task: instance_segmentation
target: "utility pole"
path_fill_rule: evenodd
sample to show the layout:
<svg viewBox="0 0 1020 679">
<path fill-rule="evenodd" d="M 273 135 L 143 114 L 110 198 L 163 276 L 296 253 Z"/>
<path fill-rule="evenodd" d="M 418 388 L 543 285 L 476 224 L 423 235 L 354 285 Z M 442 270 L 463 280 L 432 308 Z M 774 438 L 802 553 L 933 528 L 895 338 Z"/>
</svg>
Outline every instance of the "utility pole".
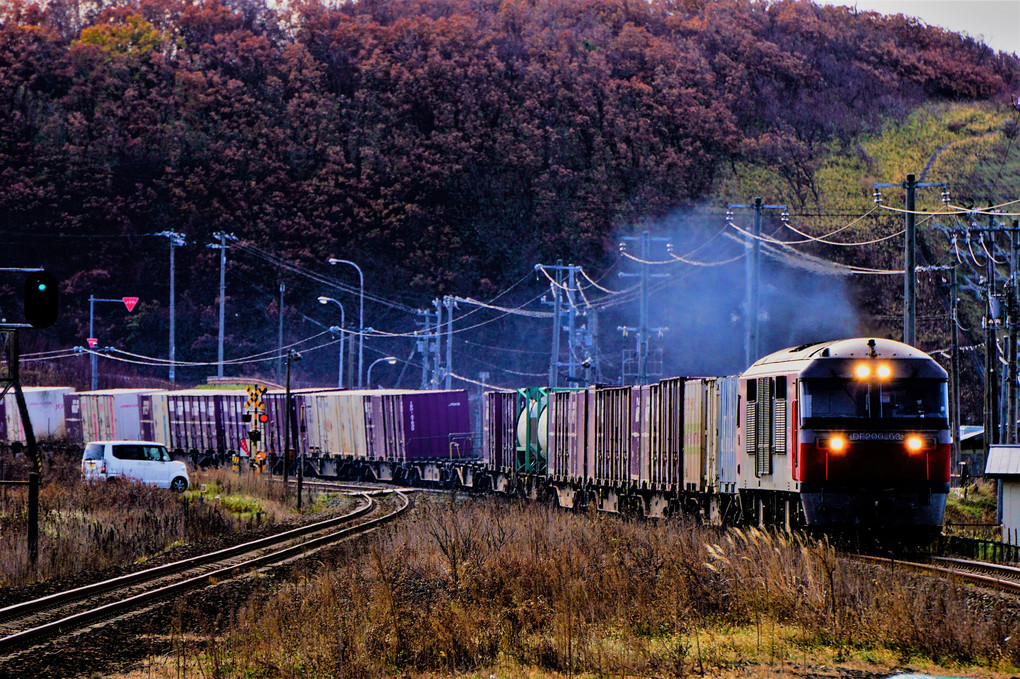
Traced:
<svg viewBox="0 0 1020 679">
<path fill-rule="evenodd" d="M 916 204 L 916 183 L 914 174 L 908 174 L 905 184 L 906 194 L 904 263 L 904 329 L 903 334 L 905 343 L 912 346 L 916 345 L 916 298 L 915 294 L 916 278 L 916 218 L 915 214 Z"/>
<path fill-rule="evenodd" d="M 185 244 L 185 240 L 182 234 L 168 230 L 155 235 L 169 239 L 170 267 L 169 318 L 169 380 L 172 387 L 176 385 L 175 372 L 175 248 Z"/>
<path fill-rule="evenodd" d="M 284 304 L 285 283 L 281 280 L 279 284 L 278 326 L 278 353 L 276 371 L 276 383 L 280 384 L 282 380 L 283 358 L 283 354 Z M 341 330 L 341 355 L 340 360 L 342 365 L 343 356 L 342 355 L 342 327 Z"/>
<path fill-rule="evenodd" d="M 217 232 L 212 235 L 220 242 L 216 244 L 208 244 L 207 248 L 220 250 L 219 310 L 219 320 L 217 366 L 217 377 L 223 378 L 224 342 L 225 296 L 225 271 L 227 242 L 234 242 L 238 240 L 236 236 L 222 232 Z"/>
<path fill-rule="evenodd" d="M 992 258 L 988 257 L 986 264 L 986 316 L 984 320 L 985 336 L 985 394 L 984 439 L 986 456 L 990 445 L 998 443 L 999 416 L 998 392 L 999 388 L 997 364 L 999 360 L 996 339 L 997 314 L 994 303 L 994 283 L 995 271 Z"/>
<path fill-rule="evenodd" d="M 443 299 L 436 298 L 432 301 L 436 316 L 435 345 L 433 369 L 432 389 L 439 389 L 444 376 L 442 362 L 442 335 L 441 330 L 443 314 Z"/>
<path fill-rule="evenodd" d="M 438 388 L 439 375 L 438 374 L 439 332 L 441 324 L 441 319 L 438 310 L 438 300 L 433 303 L 437 308 L 435 313 L 422 309 L 417 310 L 416 314 L 424 319 L 417 324 L 424 326 L 422 330 L 416 331 L 417 341 L 416 346 L 422 362 L 422 371 L 421 390 Z M 436 323 L 432 323 L 434 317 Z"/>
<path fill-rule="evenodd" d="M 452 296 L 446 295 L 442 301 L 447 311 L 448 324 L 447 325 L 446 363 L 445 372 L 445 389 L 450 390 L 452 387 L 452 357 L 453 335 L 453 311 L 456 306 L 456 302 Z"/>
<path fill-rule="evenodd" d="M 906 181 L 899 184 L 889 183 L 877 183 L 873 185 L 875 189 L 874 196 L 876 204 L 881 204 L 882 200 L 878 189 L 886 187 L 901 187 L 906 191 L 905 200 L 904 280 L 904 306 L 903 313 L 904 319 L 903 342 L 912 346 L 916 345 L 916 261 L 916 188 L 939 187 L 943 189 L 942 197 L 944 202 L 949 201 L 945 182 L 931 183 L 920 183 L 915 181 L 915 174 L 907 174 Z"/>
<path fill-rule="evenodd" d="M 41 479 L 41 461 L 27 404 L 20 382 L 19 360 L 20 356 L 18 328 L 28 328 L 29 325 L 0 323 L 0 401 L 10 390 L 14 391 L 17 406 L 25 434 L 27 453 L 32 465 L 27 482 L 11 481 L 1 481 L 0 485 L 28 485 L 28 511 L 27 546 L 30 565 L 35 567 L 38 561 L 39 527 L 39 491 Z"/>
<path fill-rule="evenodd" d="M 558 381 L 560 357 L 560 338 L 562 323 L 561 319 L 562 309 L 561 299 L 562 281 L 562 260 L 557 260 L 555 271 L 555 281 L 551 286 L 552 303 L 554 306 L 554 310 L 549 382 L 551 388 L 558 387 Z"/>
<path fill-rule="evenodd" d="M 951 289 L 951 321 L 952 325 L 951 340 L 951 368 L 952 372 L 951 383 L 952 392 L 951 417 L 953 452 L 953 469 L 958 471 L 961 458 L 960 431 L 960 358 L 958 310 L 959 304 L 958 281 L 958 269 L 954 265 L 953 270 Z"/>
<path fill-rule="evenodd" d="M 1020 249 L 1020 221 L 1013 219 L 1010 234 L 1010 243 L 1011 247 L 1010 258 L 1009 312 L 1008 321 L 1009 338 L 1008 351 L 1009 360 L 1008 377 L 1008 391 L 1007 395 L 1008 411 L 1007 443 L 1013 444 L 1017 443 L 1017 422 L 1020 417 L 1020 406 L 1018 406 L 1018 321 L 1017 316 L 1020 311 L 1018 300 L 1018 249 Z"/>
<path fill-rule="evenodd" d="M 764 210 L 782 210 L 781 220 L 785 223 L 788 219 L 788 209 L 786 205 L 763 204 L 761 197 L 754 197 L 752 204 L 731 204 L 727 206 L 727 220 L 732 221 L 734 209 L 753 209 L 753 222 L 751 242 L 746 246 L 751 250 L 745 269 L 745 364 L 750 365 L 760 357 L 760 322 L 761 318 L 760 307 L 761 247 L 762 215 Z"/>
</svg>

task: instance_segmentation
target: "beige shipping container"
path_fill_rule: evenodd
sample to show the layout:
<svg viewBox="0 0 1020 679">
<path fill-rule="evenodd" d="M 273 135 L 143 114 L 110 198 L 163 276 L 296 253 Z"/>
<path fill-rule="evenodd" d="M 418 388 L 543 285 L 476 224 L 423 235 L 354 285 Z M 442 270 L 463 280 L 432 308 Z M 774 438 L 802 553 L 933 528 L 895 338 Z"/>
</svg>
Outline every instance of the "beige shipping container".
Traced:
<svg viewBox="0 0 1020 679">
<path fill-rule="evenodd" d="M 700 491 L 703 477 L 705 451 L 704 446 L 705 412 L 704 396 L 705 380 L 699 379 L 691 379 L 686 381 L 684 394 L 684 445 L 683 452 L 685 489 L 689 491 Z"/>
<path fill-rule="evenodd" d="M 311 402 L 312 406 L 308 411 L 309 447 L 319 447 L 321 452 L 352 458 L 364 458 L 367 450 L 365 427 L 364 399 L 366 391 L 336 391 L 309 395 L 305 395 L 306 403 Z"/>
<path fill-rule="evenodd" d="M 718 490 L 719 441 L 719 389 L 716 378 L 708 378 L 703 381 L 703 453 L 702 475 L 700 490 L 707 492 L 714 492 Z"/>
<path fill-rule="evenodd" d="M 150 389 L 112 389 L 92 392 L 84 392 L 80 394 L 82 432 L 85 442 L 100 440 L 138 440 L 141 435 L 140 395 L 158 390 Z"/>
</svg>

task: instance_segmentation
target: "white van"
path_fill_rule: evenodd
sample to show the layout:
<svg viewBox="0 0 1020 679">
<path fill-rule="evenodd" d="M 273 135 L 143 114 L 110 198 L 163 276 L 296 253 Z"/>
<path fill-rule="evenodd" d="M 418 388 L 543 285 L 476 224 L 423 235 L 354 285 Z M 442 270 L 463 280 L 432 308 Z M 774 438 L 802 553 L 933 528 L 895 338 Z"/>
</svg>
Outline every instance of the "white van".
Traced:
<svg viewBox="0 0 1020 679">
<path fill-rule="evenodd" d="M 186 466 L 183 462 L 172 461 L 166 448 L 160 443 L 141 441 L 98 441 L 89 443 L 85 446 L 81 468 L 83 480 L 94 480 L 123 479 L 137 481 L 162 488 L 168 488 L 175 492 L 182 492 L 190 486 Z"/>
</svg>

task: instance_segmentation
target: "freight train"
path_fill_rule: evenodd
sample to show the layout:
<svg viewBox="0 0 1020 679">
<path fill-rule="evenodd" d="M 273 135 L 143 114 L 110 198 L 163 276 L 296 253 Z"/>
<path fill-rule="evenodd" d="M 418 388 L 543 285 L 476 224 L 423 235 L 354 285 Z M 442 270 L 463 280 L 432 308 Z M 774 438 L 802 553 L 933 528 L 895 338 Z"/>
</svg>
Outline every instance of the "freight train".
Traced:
<svg viewBox="0 0 1020 679">
<path fill-rule="evenodd" d="M 764 356 L 738 377 L 668 378 L 649 385 L 621 387 L 531 388 L 484 392 L 481 445 L 471 432 L 467 391 L 382 391 L 296 390 L 287 422 L 286 394 L 276 390 L 255 398 L 241 390 L 117 390 L 63 394 L 66 435 L 70 441 L 140 438 L 162 442 L 177 455 L 202 463 L 267 452 L 270 471 L 302 463 L 305 475 L 425 484 L 556 500 L 561 506 L 649 516 L 689 513 L 715 523 L 817 528 L 828 532 L 868 527 L 922 537 L 940 531 L 950 478 L 950 439 L 946 372 L 924 352 L 893 340 L 858 338 L 798 346 Z M 293 433 L 289 447 L 282 439 L 286 430 Z"/>
</svg>

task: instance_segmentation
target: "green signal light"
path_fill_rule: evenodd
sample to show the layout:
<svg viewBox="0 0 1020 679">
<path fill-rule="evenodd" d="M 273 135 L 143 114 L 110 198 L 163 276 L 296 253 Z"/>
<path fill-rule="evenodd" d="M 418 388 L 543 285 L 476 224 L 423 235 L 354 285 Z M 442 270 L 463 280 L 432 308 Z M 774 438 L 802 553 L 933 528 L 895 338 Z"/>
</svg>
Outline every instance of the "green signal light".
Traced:
<svg viewBox="0 0 1020 679">
<path fill-rule="evenodd" d="M 41 292 L 43 292 L 47 289 L 47 285 L 44 283 L 39 283 L 37 287 L 37 289 Z"/>
</svg>

